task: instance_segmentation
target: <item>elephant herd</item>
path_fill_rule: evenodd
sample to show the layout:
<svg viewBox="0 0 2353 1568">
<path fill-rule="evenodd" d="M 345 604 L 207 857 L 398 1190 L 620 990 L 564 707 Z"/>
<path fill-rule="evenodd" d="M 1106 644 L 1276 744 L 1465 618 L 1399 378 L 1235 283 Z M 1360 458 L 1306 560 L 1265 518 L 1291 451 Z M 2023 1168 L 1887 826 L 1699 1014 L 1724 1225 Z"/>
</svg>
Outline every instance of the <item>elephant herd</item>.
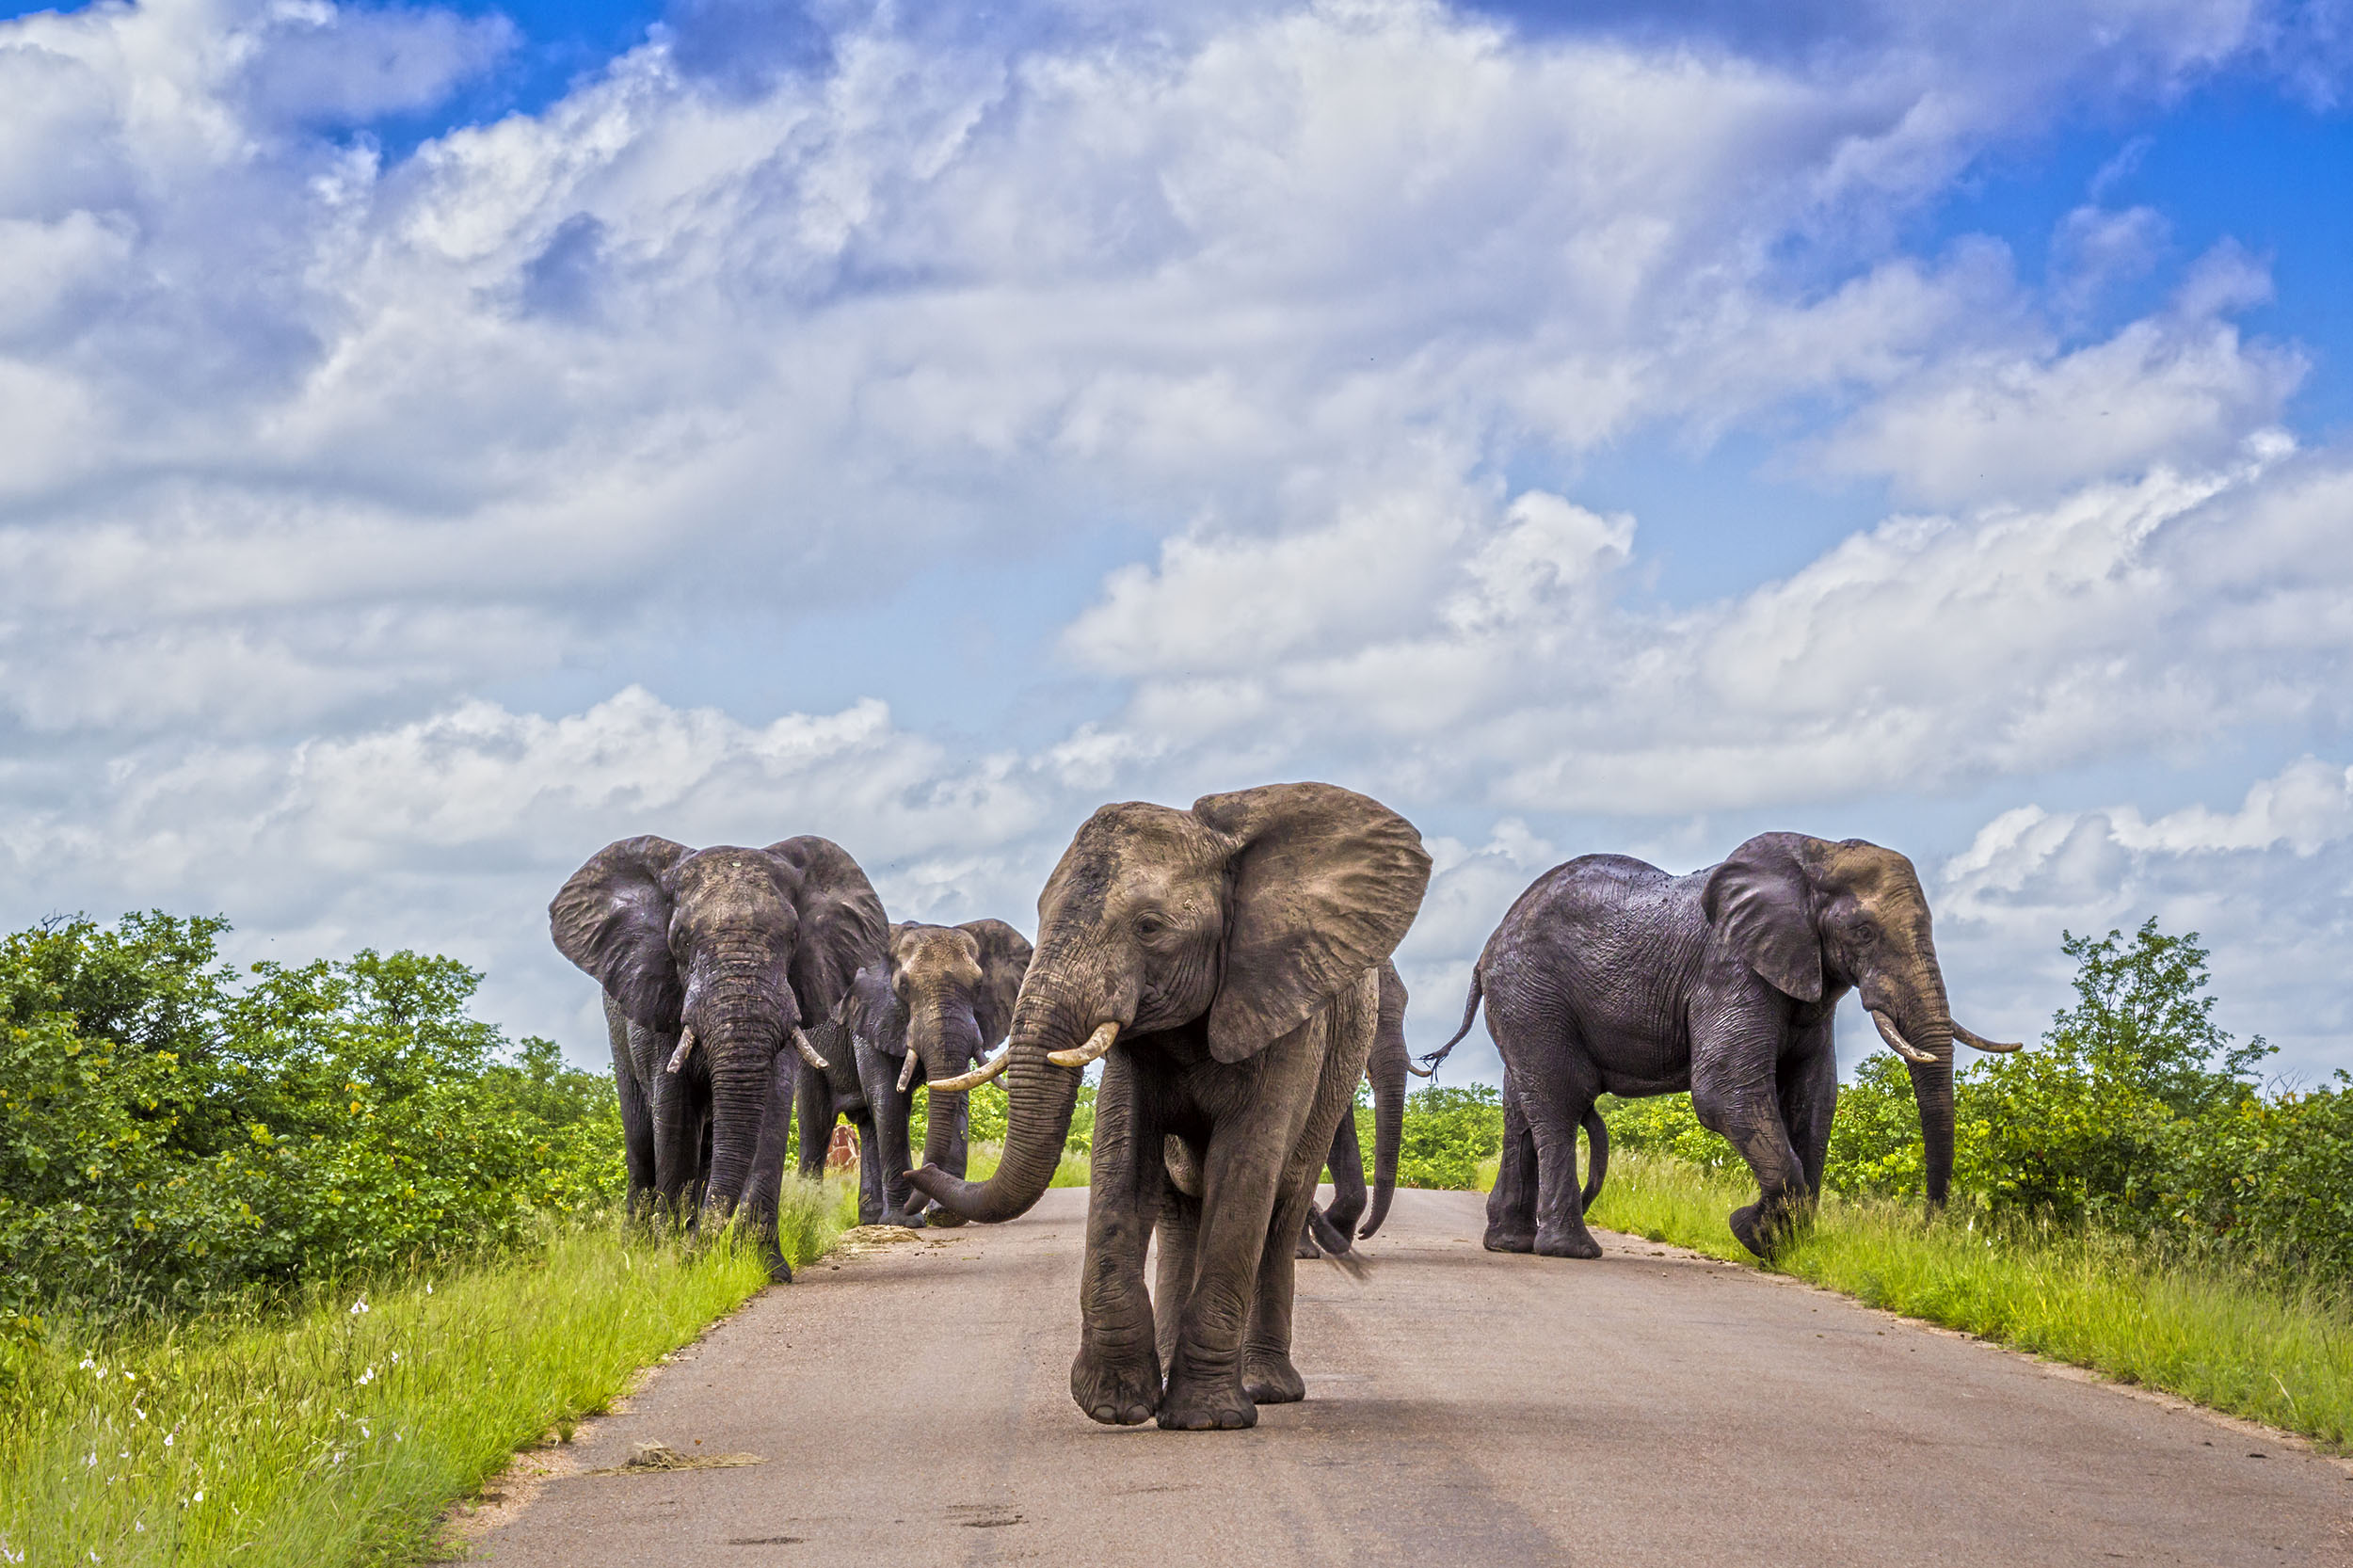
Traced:
<svg viewBox="0 0 2353 1568">
<path fill-rule="evenodd" d="M 1377 1229 L 1394 1183 L 1407 1062 L 1403 988 L 1389 957 L 1418 912 L 1432 864 L 1413 825 L 1371 798 L 1327 784 L 1297 782 L 1203 797 L 1189 811 L 1138 802 L 1104 806 L 1080 826 L 1039 895 L 1035 948 L 1001 920 L 893 924 L 853 857 L 820 837 L 696 851 L 658 837 L 621 840 L 590 857 L 550 904 L 556 947 L 603 986 L 633 1204 L 741 1218 L 760 1237 L 776 1277 L 789 1278 L 774 1228 L 788 1134 L 796 1116 L 804 1174 L 815 1174 L 837 1118 L 860 1126 L 863 1221 L 948 1225 L 1015 1219 L 1037 1203 L 1058 1166 L 1085 1068 L 1100 1062 L 1072 1397 L 1096 1421 L 1190 1430 L 1251 1427 L 1258 1406 L 1305 1397 L 1290 1351 L 1294 1261 Z M 1767 1256 L 1802 1218 L 1819 1187 L 1836 1087 L 1831 1015 L 1850 988 L 1913 1071 L 1934 1203 L 1950 1175 L 1954 1043 L 1998 1050 L 1950 1018 L 1918 879 L 1903 856 L 1870 844 L 1767 833 L 1716 867 L 1678 878 L 1622 856 L 1589 856 L 1545 872 L 1512 907 L 1475 966 L 1463 1024 L 1425 1073 L 1466 1033 L 1482 1003 L 1505 1067 L 1506 1137 L 1484 1243 L 1494 1250 L 1598 1256 L 1584 1219 L 1607 1167 L 1596 1097 L 1690 1091 L 1699 1119 L 1735 1144 L 1758 1178 L 1759 1199 L 1731 1217 L 1741 1241 Z M 968 1091 L 1002 1076 L 1008 1128 L 995 1173 L 968 1182 Z M 1376 1097 L 1375 1181 L 1369 1216 L 1353 1107 L 1369 1070 Z M 917 1085 L 930 1095 L 922 1164 L 913 1167 L 907 1129 Z M 1316 1211 L 1317 1176 L 1329 1161 L 1338 1196 Z M 1591 1142 L 1590 1177 L 1577 1181 L 1578 1128 Z"/>
</svg>

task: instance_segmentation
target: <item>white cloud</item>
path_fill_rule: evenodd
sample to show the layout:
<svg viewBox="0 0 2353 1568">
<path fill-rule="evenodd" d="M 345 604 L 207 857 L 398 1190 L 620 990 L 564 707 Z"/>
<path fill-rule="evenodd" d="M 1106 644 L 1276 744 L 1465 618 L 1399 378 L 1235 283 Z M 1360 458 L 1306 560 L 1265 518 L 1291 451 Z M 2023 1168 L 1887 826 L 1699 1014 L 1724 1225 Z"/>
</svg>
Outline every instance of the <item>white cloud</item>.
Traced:
<svg viewBox="0 0 2353 1568">
<path fill-rule="evenodd" d="M 2028 997 L 2052 1009 L 2068 1000 L 2055 933 L 2130 929 L 2153 915 L 2169 933 L 2198 932 L 2210 950 L 2218 1019 L 2240 1036 L 2261 1032 L 2281 1048 L 2275 1071 L 2309 1082 L 2342 1064 L 2353 1016 L 2340 979 L 2353 933 L 2353 769 L 2308 757 L 2252 785 L 2235 811 L 2191 806 L 2150 819 L 2129 804 L 2098 810 L 2054 812 L 2025 805 L 1983 825 L 1970 846 L 1941 868 L 1937 910 L 1945 946 L 1964 952 L 1966 978 L 2005 1014 L 2004 1026 L 2033 1034 L 2042 1026 Z"/>
</svg>

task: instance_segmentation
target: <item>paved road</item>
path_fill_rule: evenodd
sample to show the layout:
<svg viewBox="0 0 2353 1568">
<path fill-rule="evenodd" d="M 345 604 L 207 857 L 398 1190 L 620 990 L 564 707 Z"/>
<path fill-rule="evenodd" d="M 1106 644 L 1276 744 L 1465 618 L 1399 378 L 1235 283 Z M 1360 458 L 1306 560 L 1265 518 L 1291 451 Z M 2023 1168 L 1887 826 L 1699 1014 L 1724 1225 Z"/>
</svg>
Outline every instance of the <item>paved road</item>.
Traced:
<svg viewBox="0 0 2353 1568">
<path fill-rule="evenodd" d="M 1301 1265 L 1297 1353 L 1309 1400 L 1264 1412 L 1255 1432 L 1193 1435 L 1092 1425 L 1067 1397 L 1084 1192 L 1055 1192 L 1023 1221 L 883 1248 L 771 1291 L 655 1377 L 627 1413 L 596 1424 L 557 1464 L 618 1464 L 638 1442 L 764 1456 L 760 1467 L 554 1479 L 476 1546 L 499 1565 L 1035 1562 L 1775 1564 L 2353 1563 L 2353 1481 L 2342 1466 L 2201 1416 L 2066 1377 L 1976 1341 L 1917 1328 L 1811 1289 L 1610 1236 L 1605 1260 L 1574 1264 L 1481 1252 L 1478 1194 L 1403 1192 L 1361 1278 L 1328 1263 Z"/>
</svg>

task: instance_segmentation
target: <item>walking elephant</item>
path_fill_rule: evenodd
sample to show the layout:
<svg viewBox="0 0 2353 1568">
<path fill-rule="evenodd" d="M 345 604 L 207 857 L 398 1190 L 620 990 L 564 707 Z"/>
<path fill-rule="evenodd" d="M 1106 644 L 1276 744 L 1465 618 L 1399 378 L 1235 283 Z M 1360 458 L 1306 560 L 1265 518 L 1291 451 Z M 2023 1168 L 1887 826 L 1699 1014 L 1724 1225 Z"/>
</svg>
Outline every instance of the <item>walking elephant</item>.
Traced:
<svg viewBox="0 0 2353 1568">
<path fill-rule="evenodd" d="M 1370 1238 L 1384 1223 L 1394 1194 L 1408 1073 L 1428 1074 L 1411 1063 L 1402 1024 L 1408 993 L 1392 962 L 1381 964 L 1379 1019 L 1366 1071 L 1372 1086 L 1375 1132 L 1370 1213 L 1367 1214 L 1368 1191 L 1353 1096 L 1340 1121 L 1325 1160 L 1336 1192 L 1329 1207 L 1319 1211 L 1311 1206 L 1295 1255 L 1302 1259 L 1351 1252 L 1353 1240 Z M 1354 1228 L 1359 1218 L 1365 1220 L 1361 1231 Z"/>
<path fill-rule="evenodd" d="M 1138 802 L 1104 807 L 1081 826 L 1041 893 L 1036 952 L 1017 1000 L 1008 1048 L 984 1069 L 1006 1075 L 1010 1124 L 1002 1162 L 986 1183 L 969 1184 L 931 1167 L 913 1173 L 916 1185 L 944 1207 L 973 1220 L 1004 1221 L 1025 1212 L 1045 1191 L 1061 1153 L 1085 1064 L 1101 1059 L 1080 1298 L 1082 1333 L 1070 1381 L 1077 1404 L 1097 1422 L 1196 1430 L 1254 1426 L 1257 1405 L 1305 1397 L 1289 1351 L 1295 1243 L 1314 1195 L 1314 1177 L 1368 1061 L 1379 1011 L 1378 967 L 1413 921 L 1431 867 L 1415 828 L 1372 799 L 1332 786 L 1302 782 L 1203 797 L 1189 812 Z M 1199 1167 L 1199 1197 L 1173 1190 L 1164 1155 L 1172 1136 Z M 1158 1289 L 1146 1290 L 1144 1258 L 1157 1222 L 1160 1231 Z"/>
<path fill-rule="evenodd" d="M 801 1172 L 813 1177 L 822 1171 L 831 1128 L 845 1115 L 860 1129 L 860 1224 L 957 1225 L 961 1217 L 921 1203 L 911 1206 L 909 1131 L 913 1092 L 920 1083 L 930 1093 L 925 1141 L 925 1161 L 962 1177 L 967 1168 L 968 1128 L 968 1090 L 954 1086 L 968 1066 L 1004 1039 L 1032 948 L 1012 926 L 991 918 L 952 927 L 917 923 L 891 924 L 882 958 L 859 970 L 842 1007 L 836 1035 L 848 1048 L 824 1048 L 829 1067 L 802 1075 L 797 1105 Z"/>
<path fill-rule="evenodd" d="M 1544 873 L 1513 905 L 1475 965 L 1462 1027 L 1429 1061 L 1433 1066 L 1472 1026 L 1483 995 L 1488 1026 L 1505 1064 L 1506 1140 L 1484 1241 L 1489 1249 L 1585 1258 L 1601 1254 L 1583 1219 L 1606 1172 L 1606 1137 L 1593 1101 L 1602 1093 L 1632 1097 L 1689 1090 L 1697 1119 L 1733 1143 L 1756 1176 L 1759 1198 L 1730 1215 L 1731 1230 L 1753 1253 L 1769 1257 L 1820 1191 L 1837 1091 L 1832 1019 L 1839 999 L 1855 989 L 1881 1036 L 1908 1064 L 1922 1124 L 1929 1203 L 1942 1205 L 1953 1157 L 1953 1052 L 1957 1041 L 1985 1051 L 2019 1048 L 1984 1040 L 1952 1019 L 1932 941 L 1929 905 L 1912 864 L 1901 854 L 1858 840 L 1832 842 L 1789 832 L 1753 837 L 1719 865 L 1678 877 L 1625 856 L 1583 856 Z M 1580 1124 L 1593 1141 L 1592 1176 L 1580 1192 L 1575 1150 Z"/>
<path fill-rule="evenodd" d="M 824 838 L 799 837 L 758 849 L 724 846 L 696 850 L 650 835 L 616 841 L 589 858 L 550 904 L 551 932 L 558 950 L 604 987 L 632 1206 L 651 1199 L 677 1214 L 696 1204 L 720 1218 L 740 1210 L 759 1237 L 773 1276 L 791 1278 L 775 1236 L 776 1204 L 797 1069 L 827 1065 L 805 1031 L 831 1020 L 859 969 L 881 956 L 885 924 L 879 901 L 853 857 Z"/>
</svg>

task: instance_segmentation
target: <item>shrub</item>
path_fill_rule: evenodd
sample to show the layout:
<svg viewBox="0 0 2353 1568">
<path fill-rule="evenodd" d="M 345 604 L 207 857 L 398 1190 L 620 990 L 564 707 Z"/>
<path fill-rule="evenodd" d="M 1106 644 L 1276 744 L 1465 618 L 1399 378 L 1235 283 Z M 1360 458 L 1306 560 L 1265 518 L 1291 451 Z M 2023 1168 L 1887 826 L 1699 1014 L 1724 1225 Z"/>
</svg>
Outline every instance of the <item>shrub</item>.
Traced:
<svg viewBox="0 0 2353 1568">
<path fill-rule="evenodd" d="M 302 966 L 254 965 L 248 979 L 216 961 L 224 921 L 149 913 L 105 930 L 86 920 L 55 922 L 0 938 L 0 1323 L 19 1337 L 39 1334 L 42 1311 L 62 1304 L 86 1317 L 119 1319 L 312 1276 L 372 1271 L 409 1257 L 495 1248 L 520 1240 L 542 1216 L 600 1208 L 623 1187 L 617 1107 L 606 1077 L 565 1068 L 552 1043 L 532 1038 L 517 1046 L 464 1011 L 480 976 L 452 960 L 405 952 Z"/>
</svg>

